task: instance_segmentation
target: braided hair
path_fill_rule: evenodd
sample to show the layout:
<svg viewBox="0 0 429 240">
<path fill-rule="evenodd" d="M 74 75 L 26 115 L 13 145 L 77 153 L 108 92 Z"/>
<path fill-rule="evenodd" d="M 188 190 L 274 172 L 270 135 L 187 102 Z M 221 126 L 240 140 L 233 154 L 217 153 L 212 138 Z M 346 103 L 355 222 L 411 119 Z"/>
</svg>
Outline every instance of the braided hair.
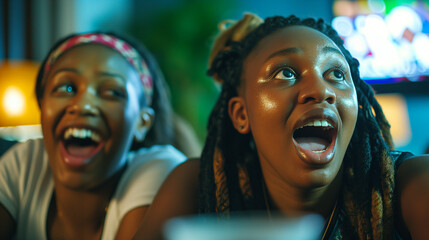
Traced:
<svg viewBox="0 0 429 240">
<path fill-rule="evenodd" d="M 173 144 L 175 140 L 173 121 L 174 112 L 169 100 L 169 91 L 163 75 L 155 59 L 149 51 L 141 44 L 129 37 L 121 36 L 116 33 L 105 32 L 94 32 L 97 33 L 103 33 L 123 40 L 137 50 L 148 66 L 153 82 L 153 93 L 151 107 L 154 111 L 156 113 L 152 127 L 148 132 L 144 140 L 140 142 L 134 140 L 131 147 L 131 150 L 136 150 L 142 147 L 148 147 L 157 144 Z M 71 38 L 81 34 L 72 34 L 61 39 L 52 47 L 40 66 L 36 81 L 35 91 L 37 100 L 40 107 L 40 102 L 43 97 L 44 85 L 43 80 L 45 76 L 45 66 L 47 63 L 48 57 L 64 42 Z M 140 104 L 143 108 L 145 101 L 144 96 L 142 96 L 140 100 Z"/>
<path fill-rule="evenodd" d="M 350 67 L 359 105 L 356 126 L 343 161 L 344 173 L 341 195 L 344 205 L 340 219 L 340 236 L 347 239 L 393 239 L 393 213 L 394 165 L 389 153 L 393 146 L 390 131 L 390 126 L 374 96 L 374 92 L 370 86 L 360 79 L 358 68 L 359 63 L 345 48 L 342 40 L 334 29 L 322 20 L 309 19 L 300 19 L 294 16 L 284 17 L 271 17 L 263 20 L 252 14 L 245 14 L 242 19 L 223 31 L 215 42 L 210 59 L 210 67 L 207 73 L 217 80 L 222 83 L 222 89 L 217 102 L 210 116 L 208 126 L 208 134 L 201 158 L 200 189 L 200 213 L 216 213 L 222 216 L 229 215 L 230 211 L 259 210 L 264 208 L 264 200 L 262 196 L 262 177 L 261 168 L 251 134 L 243 135 L 237 132 L 233 126 L 228 114 L 228 103 L 231 98 L 237 95 L 237 89 L 241 83 L 241 77 L 244 60 L 261 39 L 279 29 L 297 25 L 310 27 L 324 34 L 334 41 L 344 55 Z"/>
</svg>

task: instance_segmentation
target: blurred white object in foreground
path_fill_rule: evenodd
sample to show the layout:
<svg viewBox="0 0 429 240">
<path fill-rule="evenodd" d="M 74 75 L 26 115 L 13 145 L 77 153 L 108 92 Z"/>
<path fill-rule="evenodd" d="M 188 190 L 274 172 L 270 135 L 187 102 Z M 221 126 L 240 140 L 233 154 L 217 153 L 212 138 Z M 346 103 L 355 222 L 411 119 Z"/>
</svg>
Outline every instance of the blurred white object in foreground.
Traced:
<svg viewBox="0 0 429 240">
<path fill-rule="evenodd" d="M 175 218 L 167 222 L 164 231 L 166 239 L 171 240 L 261 240 L 282 240 L 286 239 L 303 240 L 307 240 L 320 239 L 323 228 L 324 222 L 322 217 L 318 215 L 306 215 L 301 217 L 291 218 L 281 218 L 269 219 L 265 217 L 261 217 L 247 216 L 243 215 L 229 218 L 231 219 L 221 219 L 214 216 L 199 216 L 193 217 Z"/>
</svg>

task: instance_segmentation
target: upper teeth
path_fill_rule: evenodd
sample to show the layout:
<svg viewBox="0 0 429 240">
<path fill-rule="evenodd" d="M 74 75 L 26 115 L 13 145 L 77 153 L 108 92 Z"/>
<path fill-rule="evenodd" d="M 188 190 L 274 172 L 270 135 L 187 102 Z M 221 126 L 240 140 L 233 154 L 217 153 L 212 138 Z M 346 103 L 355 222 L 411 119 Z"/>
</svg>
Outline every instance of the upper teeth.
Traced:
<svg viewBox="0 0 429 240">
<path fill-rule="evenodd" d="M 320 127 L 333 127 L 331 123 L 330 123 L 326 120 L 315 120 L 311 121 L 300 127 L 300 128 L 309 126 Z"/>
<path fill-rule="evenodd" d="M 101 139 L 100 135 L 93 131 L 89 129 L 75 128 L 69 128 L 65 131 L 64 136 L 65 140 L 72 138 L 70 137 L 79 138 L 89 138 L 92 140 L 96 142 L 99 142 Z"/>
</svg>

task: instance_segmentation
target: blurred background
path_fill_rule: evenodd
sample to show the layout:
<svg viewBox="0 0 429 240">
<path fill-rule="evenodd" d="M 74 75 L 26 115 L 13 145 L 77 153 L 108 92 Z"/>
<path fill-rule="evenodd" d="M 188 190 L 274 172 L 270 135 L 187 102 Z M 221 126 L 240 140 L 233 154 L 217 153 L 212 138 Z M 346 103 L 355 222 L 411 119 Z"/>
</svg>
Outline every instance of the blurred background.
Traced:
<svg viewBox="0 0 429 240">
<path fill-rule="evenodd" d="M 217 97 L 218 88 L 206 74 L 210 46 L 217 33 L 218 22 L 225 19 L 238 19 L 246 12 L 253 12 L 263 17 L 294 14 L 300 17 L 310 17 L 321 18 L 333 25 L 344 39 L 347 47 L 361 63 L 361 74 L 363 79 L 372 85 L 391 125 L 395 144 L 399 150 L 407 150 L 419 155 L 429 151 L 429 131 L 425 120 L 429 118 L 429 0 L 415 0 L 263 0 L 57 0 L 0 0 L 0 140 L 0 154 L 14 142 L 41 136 L 39 114 L 33 90 L 38 66 L 55 41 L 71 33 L 98 30 L 113 31 L 131 36 L 144 43 L 158 60 L 171 90 L 171 100 L 176 112 L 191 124 L 201 144 L 205 139 L 207 119 Z"/>
</svg>

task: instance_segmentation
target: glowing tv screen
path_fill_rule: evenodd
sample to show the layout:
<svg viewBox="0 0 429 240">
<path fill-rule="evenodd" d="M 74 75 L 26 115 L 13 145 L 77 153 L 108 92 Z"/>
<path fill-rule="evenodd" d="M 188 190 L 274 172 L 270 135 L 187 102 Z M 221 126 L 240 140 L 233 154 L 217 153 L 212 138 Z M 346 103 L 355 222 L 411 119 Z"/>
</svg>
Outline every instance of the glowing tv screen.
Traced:
<svg viewBox="0 0 429 240">
<path fill-rule="evenodd" d="M 418 83 L 425 82 L 424 86 L 428 86 L 429 78 L 429 5 L 423 1 L 408 1 L 404 0 L 390 1 L 376 0 L 354 1 L 336 0 L 333 6 L 334 16 L 332 25 L 343 39 L 346 47 L 354 57 L 358 59 L 360 63 L 360 68 L 361 78 L 370 84 L 376 85 L 376 84 L 411 83 Z M 425 90 L 429 94 L 429 88 Z M 413 84 L 416 86 L 420 84 Z"/>
</svg>

